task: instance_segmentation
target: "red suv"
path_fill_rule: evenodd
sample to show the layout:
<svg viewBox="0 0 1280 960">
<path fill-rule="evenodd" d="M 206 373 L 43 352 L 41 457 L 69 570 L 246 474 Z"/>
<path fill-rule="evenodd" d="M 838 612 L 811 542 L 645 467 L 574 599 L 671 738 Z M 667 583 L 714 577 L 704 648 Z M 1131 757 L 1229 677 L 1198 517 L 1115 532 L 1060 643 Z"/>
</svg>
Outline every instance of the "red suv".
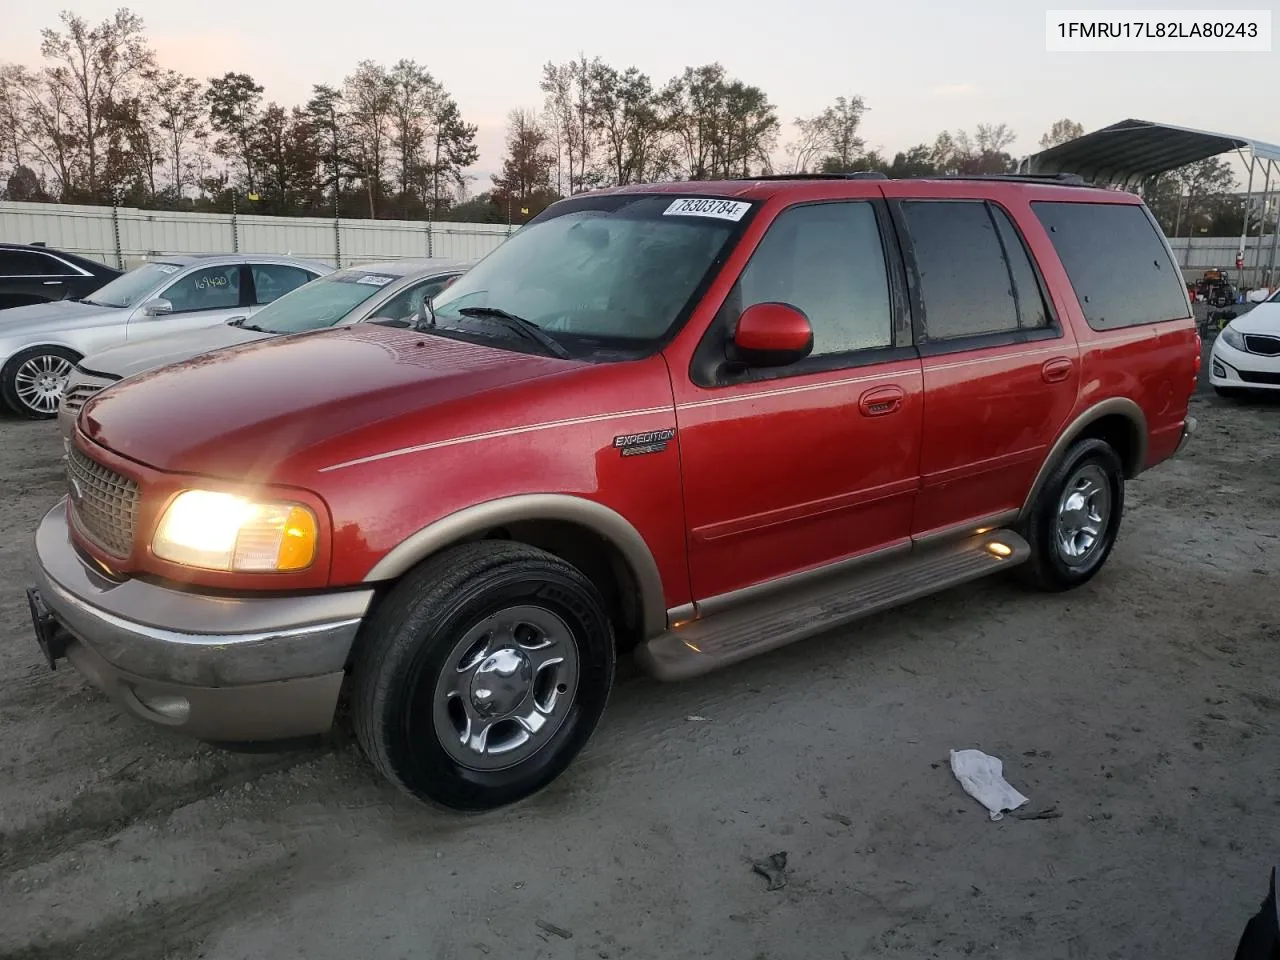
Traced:
<svg viewBox="0 0 1280 960">
<path fill-rule="evenodd" d="M 1009 568 L 1042 590 L 1072 589 L 1098 573 L 1117 537 L 1126 480 L 1174 454 L 1195 424 L 1187 415 L 1201 354 L 1185 288 L 1163 235 L 1136 196 L 1078 185 L 1016 178 L 892 180 L 862 176 L 781 178 L 633 186 L 572 197 L 549 208 L 442 294 L 409 330 L 366 324 L 237 347 L 125 380 L 86 403 L 67 451 L 69 497 L 45 516 L 36 536 L 38 584 L 29 592 L 37 636 L 51 664 L 64 656 L 133 715 L 214 741 L 269 740 L 326 731 L 345 690 L 361 748 L 382 774 L 412 793 L 455 808 L 482 809 L 513 801 L 547 784 L 569 764 L 600 719 L 624 650 L 661 680 L 688 678 L 848 622 L 874 611 Z"/>
</svg>

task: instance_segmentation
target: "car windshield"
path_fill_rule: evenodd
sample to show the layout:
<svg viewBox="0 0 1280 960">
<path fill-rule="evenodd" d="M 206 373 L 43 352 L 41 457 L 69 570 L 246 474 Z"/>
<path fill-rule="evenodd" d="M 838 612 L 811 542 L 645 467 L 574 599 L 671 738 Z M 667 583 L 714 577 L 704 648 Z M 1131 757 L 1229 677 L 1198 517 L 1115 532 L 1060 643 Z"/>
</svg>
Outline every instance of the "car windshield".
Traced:
<svg viewBox="0 0 1280 960">
<path fill-rule="evenodd" d="M 332 326 L 348 314 L 353 308 L 375 296 L 389 284 L 401 278 L 391 274 L 357 268 L 352 268 L 333 273 L 304 285 L 277 299 L 254 315 L 250 325 L 268 332 L 282 334 L 298 333 Z"/>
<path fill-rule="evenodd" d="M 170 278 L 181 269 L 181 265 L 162 262 L 152 262 L 126 273 L 95 291 L 92 295 L 84 299 L 84 303 L 117 308 L 127 308 L 135 305 L 150 294 L 164 281 Z"/>
<path fill-rule="evenodd" d="M 622 194 L 575 198 L 557 204 L 522 229 L 433 300 L 437 321 L 442 325 L 512 337 L 511 328 L 485 322 L 484 310 L 500 310 L 536 324 L 572 351 L 588 353 L 595 349 L 645 350 L 664 336 L 682 317 L 696 291 L 726 251 L 727 242 L 752 206 L 748 201 Z"/>
<path fill-rule="evenodd" d="M 1280 303 L 1280 289 L 1277 289 L 1268 299 L 1266 302 L 1276 303 Z"/>
</svg>

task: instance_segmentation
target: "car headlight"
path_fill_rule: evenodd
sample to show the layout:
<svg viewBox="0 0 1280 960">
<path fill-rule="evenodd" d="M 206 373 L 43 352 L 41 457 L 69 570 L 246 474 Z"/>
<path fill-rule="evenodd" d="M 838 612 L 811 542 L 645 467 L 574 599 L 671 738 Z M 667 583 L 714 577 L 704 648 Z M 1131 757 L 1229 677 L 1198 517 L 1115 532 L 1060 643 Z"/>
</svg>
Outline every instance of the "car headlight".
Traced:
<svg viewBox="0 0 1280 960">
<path fill-rule="evenodd" d="M 1237 350 L 1242 351 L 1246 350 L 1243 336 L 1239 331 L 1229 324 L 1219 334 L 1223 342 Z"/>
<path fill-rule="evenodd" d="M 318 527 L 315 515 L 307 506 L 285 502 L 255 502 L 230 493 L 188 489 L 180 494 L 168 505 L 153 537 L 152 552 L 159 558 L 188 566 L 232 572 L 290 572 L 306 569 L 315 560 L 318 542 Z"/>
</svg>

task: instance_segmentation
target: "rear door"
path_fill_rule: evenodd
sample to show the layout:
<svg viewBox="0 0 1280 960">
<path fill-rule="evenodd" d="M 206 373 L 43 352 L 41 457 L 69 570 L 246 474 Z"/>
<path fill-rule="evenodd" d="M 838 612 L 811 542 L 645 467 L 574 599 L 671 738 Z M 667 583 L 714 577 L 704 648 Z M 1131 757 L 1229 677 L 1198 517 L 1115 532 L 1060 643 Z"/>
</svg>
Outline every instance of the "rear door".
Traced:
<svg viewBox="0 0 1280 960">
<path fill-rule="evenodd" d="M 71 291 L 71 283 L 87 273 L 51 255 L 34 250 L 2 249 L 0 253 L 0 308 L 40 302 L 63 300 Z"/>
<path fill-rule="evenodd" d="M 1080 380 L 1078 349 L 1069 330 L 1055 313 L 1045 283 L 1012 216 L 1002 206 L 981 199 L 911 196 L 909 181 L 884 187 L 901 195 L 892 203 L 904 250 L 913 298 L 916 343 L 922 359 L 925 397 L 921 444 L 920 485 L 912 531 L 916 537 L 960 525 L 992 521 L 1019 509 L 1054 438 L 1075 406 Z"/>
<path fill-rule="evenodd" d="M 168 301 L 172 307 L 172 313 L 154 317 L 145 315 L 146 301 L 139 305 L 129 320 L 126 338 L 131 341 L 214 326 L 237 316 L 244 316 L 256 309 L 252 300 L 252 282 L 248 265 L 236 263 L 190 266 L 157 293 L 156 298 Z"/>
<path fill-rule="evenodd" d="M 252 295 L 249 303 L 243 312 L 247 315 L 257 312 L 257 310 L 316 278 L 318 274 L 294 265 L 269 263 L 249 263 L 249 270 L 252 281 Z"/>
</svg>

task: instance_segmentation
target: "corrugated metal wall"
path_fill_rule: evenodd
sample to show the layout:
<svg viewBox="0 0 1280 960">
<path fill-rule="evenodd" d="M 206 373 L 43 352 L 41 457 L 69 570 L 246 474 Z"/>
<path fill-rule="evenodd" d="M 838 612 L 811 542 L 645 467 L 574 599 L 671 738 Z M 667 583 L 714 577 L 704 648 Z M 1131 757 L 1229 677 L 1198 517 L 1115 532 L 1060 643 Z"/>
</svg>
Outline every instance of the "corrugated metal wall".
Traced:
<svg viewBox="0 0 1280 960">
<path fill-rule="evenodd" d="M 500 245 L 511 232 L 506 225 L 462 223 L 353 220 L 316 218 L 298 218 L 174 212 L 59 204 L 0 202 L 0 241 L 23 243 L 37 241 L 110 264 L 131 268 L 158 254 L 212 252 L 283 253 L 343 265 L 374 260 L 431 256 L 470 259 L 481 257 Z"/>
<path fill-rule="evenodd" d="M 1268 276 L 1268 268 L 1271 263 L 1273 237 L 1268 235 L 1259 240 L 1256 236 L 1248 238 L 1245 248 L 1244 271 L 1235 270 L 1235 259 L 1239 246 L 1239 237 L 1203 237 L 1171 239 L 1170 243 L 1187 279 L 1198 278 L 1207 269 L 1218 267 L 1228 271 L 1233 281 L 1252 287 L 1268 284 L 1273 285 L 1280 281 L 1280 252 L 1278 252 L 1273 276 Z"/>
</svg>

